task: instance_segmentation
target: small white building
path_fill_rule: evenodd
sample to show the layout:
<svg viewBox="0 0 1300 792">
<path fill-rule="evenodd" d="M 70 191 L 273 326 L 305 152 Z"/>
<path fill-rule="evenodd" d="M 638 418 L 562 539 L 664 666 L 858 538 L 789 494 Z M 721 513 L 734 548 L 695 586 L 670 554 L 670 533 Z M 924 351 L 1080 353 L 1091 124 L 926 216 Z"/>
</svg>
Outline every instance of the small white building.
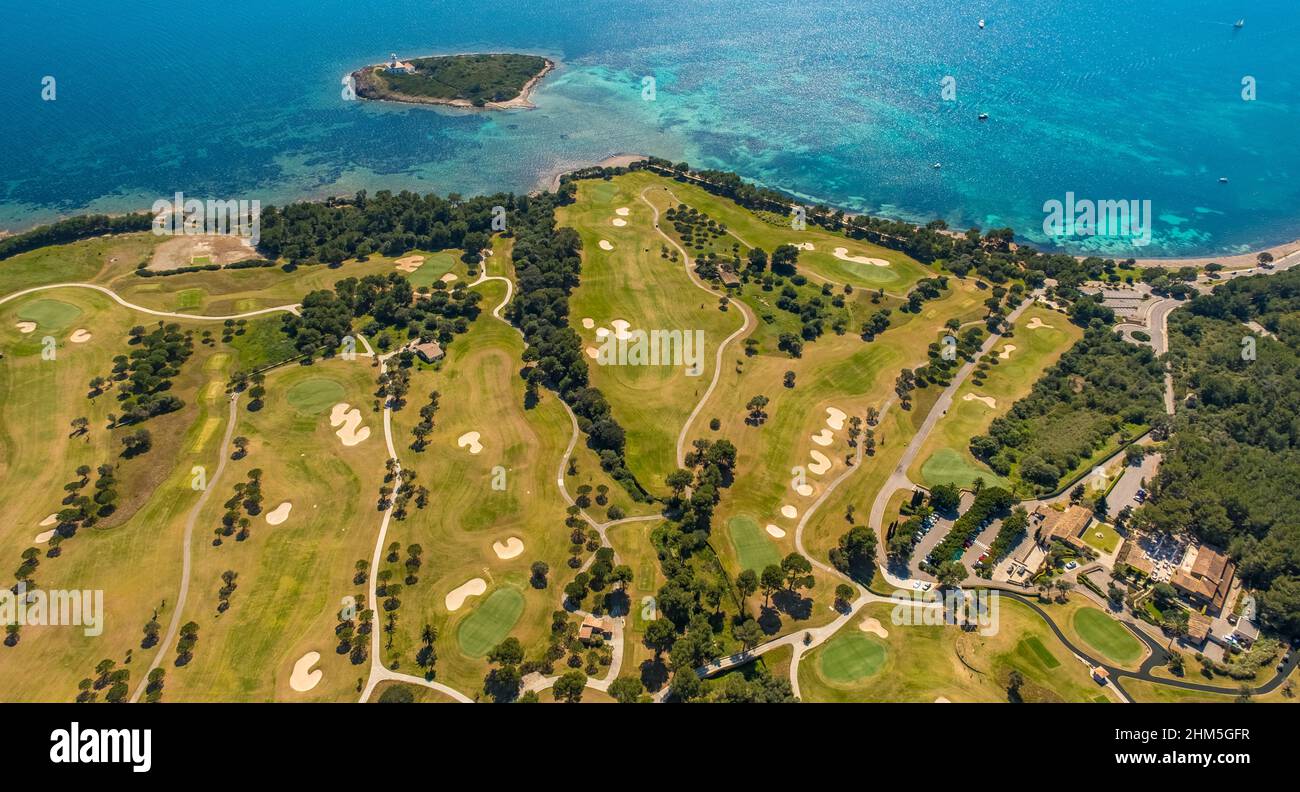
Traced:
<svg viewBox="0 0 1300 792">
<path fill-rule="evenodd" d="M 389 62 L 385 67 L 385 71 L 389 73 L 397 73 L 410 74 L 414 72 L 415 68 L 408 62 L 399 61 L 395 53 L 391 53 Z"/>
</svg>

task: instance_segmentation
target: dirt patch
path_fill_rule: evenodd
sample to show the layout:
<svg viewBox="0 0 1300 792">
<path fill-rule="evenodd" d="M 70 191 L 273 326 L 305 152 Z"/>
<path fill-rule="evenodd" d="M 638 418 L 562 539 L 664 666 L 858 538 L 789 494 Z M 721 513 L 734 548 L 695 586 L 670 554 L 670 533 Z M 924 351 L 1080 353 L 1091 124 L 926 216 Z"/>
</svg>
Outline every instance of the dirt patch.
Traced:
<svg viewBox="0 0 1300 792">
<path fill-rule="evenodd" d="M 257 253 L 247 238 L 235 236 L 217 235 L 176 236 L 157 245 L 147 268 L 153 271 L 168 271 L 180 268 L 207 264 L 226 265 L 257 257 Z"/>
</svg>

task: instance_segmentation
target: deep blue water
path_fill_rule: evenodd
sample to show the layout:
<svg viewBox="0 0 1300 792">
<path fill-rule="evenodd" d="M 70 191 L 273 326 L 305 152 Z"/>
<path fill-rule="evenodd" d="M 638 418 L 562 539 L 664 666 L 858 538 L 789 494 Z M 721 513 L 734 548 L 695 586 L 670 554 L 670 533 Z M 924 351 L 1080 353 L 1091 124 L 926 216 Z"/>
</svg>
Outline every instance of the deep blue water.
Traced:
<svg viewBox="0 0 1300 792">
<path fill-rule="evenodd" d="M 1154 244 L 1138 250 L 1117 239 L 1072 240 L 1071 249 L 1161 255 L 1239 251 L 1300 237 L 1300 68 L 1292 46 L 1300 35 L 1300 4 L 1292 0 L 800 0 L 707 0 L 431 2 L 427 0 L 232 0 L 215 3 L 0 0 L 0 228 L 18 229 L 78 211 L 139 209 L 179 190 L 192 197 L 259 199 L 266 203 L 385 187 L 467 193 L 530 189 L 551 173 L 619 152 L 643 152 L 734 171 L 765 184 L 850 209 L 913 219 L 943 218 L 956 226 L 1012 226 L 1031 240 L 1042 241 L 1043 202 L 1072 192 L 1081 198 L 1151 200 Z M 536 93 L 537 110 L 483 113 L 344 101 L 339 80 L 350 69 L 387 57 L 473 50 L 534 52 L 558 58 L 563 66 Z M 1258 99 L 1242 101 L 1242 78 L 1255 78 Z M 56 101 L 40 98 L 45 75 L 56 78 Z M 943 77 L 956 78 L 956 101 L 941 99 Z M 654 102 L 643 99 L 644 76 L 657 80 Z"/>
</svg>

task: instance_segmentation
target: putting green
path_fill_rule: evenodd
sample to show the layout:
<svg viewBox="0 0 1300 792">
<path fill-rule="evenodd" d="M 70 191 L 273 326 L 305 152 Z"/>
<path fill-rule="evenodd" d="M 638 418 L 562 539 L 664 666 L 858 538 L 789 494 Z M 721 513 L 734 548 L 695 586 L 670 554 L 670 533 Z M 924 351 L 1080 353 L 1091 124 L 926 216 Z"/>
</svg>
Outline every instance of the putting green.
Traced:
<svg viewBox="0 0 1300 792">
<path fill-rule="evenodd" d="M 41 331 L 58 331 L 69 327 L 82 313 L 81 309 L 71 304 L 62 301 L 50 299 L 40 299 L 23 306 L 18 312 L 18 318 L 23 321 L 35 322 Z"/>
<path fill-rule="evenodd" d="M 287 393 L 288 402 L 300 413 L 311 414 L 321 413 L 344 400 L 345 390 L 341 384 L 334 380 L 321 377 L 311 377 L 293 386 Z"/>
<path fill-rule="evenodd" d="M 888 655 L 888 646 L 877 638 L 857 632 L 843 632 L 830 641 L 821 653 L 820 665 L 823 677 L 831 681 L 850 683 L 860 680 L 878 673 L 884 665 Z"/>
<path fill-rule="evenodd" d="M 1072 619 L 1072 625 L 1085 642 L 1114 662 L 1126 665 L 1135 661 L 1142 655 L 1142 645 L 1124 626 L 1096 608 L 1082 608 L 1075 613 Z"/>
<path fill-rule="evenodd" d="M 1006 480 L 988 469 L 978 466 L 966 458 L 959 451 L 946 447 L 938 450 L 927 459 L 922 468 L 922 474 L 926 482 L 932 486 L 939 484 L 954 484 L 962 488 L 970 488 L 975 479 L 983 478 L 986 484 L 1005 484 Z"/>
<path fill-rule="evenodd" d="M 405 275 L 413 287 L 430 286 L 437 281 L 445 274 L 453 269 L 458 259 L 456 255 L 445 251 L 441 251 L 426 256 L 423 264 L 414 272 Z"/>
<path fill-rule="evenodd" d="M 767 565 L 780 563 L 780 556 L 776 547 L 754 519 L 747 515 L 737 515 L 729 520 L 727 524 L 729 534 L 740 564 L 740 569 L 752 569 L 759 574 Z"/>
<path fill-rule="evenodd" d="M 504 639 L 519 619 L 524 607 L 523 595 L 515 588 L 500 588 L 489 595 L 473 613 L 460 624 L 457 636 L 461 651 L 471 657 L 481 657 Z"/>
</svg>

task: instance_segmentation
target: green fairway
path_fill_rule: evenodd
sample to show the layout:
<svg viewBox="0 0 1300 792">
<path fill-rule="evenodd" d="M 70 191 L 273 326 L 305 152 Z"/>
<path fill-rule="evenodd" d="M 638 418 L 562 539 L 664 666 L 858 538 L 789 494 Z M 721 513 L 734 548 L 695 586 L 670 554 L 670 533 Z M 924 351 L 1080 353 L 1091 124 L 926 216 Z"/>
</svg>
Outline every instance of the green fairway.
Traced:
<svg viewBox="0 0 1300 792">
<path fill-rule="evenodd" d="M 17 313 L 19 319 L 23 321 L 35 322 L 38 326 L 38 331 L 58 331 L 68 328 L 83 312 L 77 307 L 66 302 L 52 299 L 40 299 L 24 305 Z"/>
<path fill-rule="evenodd" d="M 742 569 L 751 569 L 760 573 L 766 565 L 779 563 L 780 557 L 776 545 L 771 541 L 753 518 L 747 515 L 737 515 L 729 520 L 727 524 L 730 537 Z"/>
<path fill-rule="evenodd" d="M 1021 646 L 1026 648 L 1039 660 L 1048 668 L 1053 668 L 1058 667 L 1060 663 L 1046 648 L 1038 638 L 1034 636 L 1026 637 L 1021 643 Z"/>
<path fill-rule="evenodd" d="M 841 632 L 828 643 L 821 655 L 820 668 L 822 674 L 829 680 L 837 682 L 854 682 L 873 675 L 880 671 L 888 655 L 888 650 L 885 644 L 874 637 L 857 632 Z"/>
<path fill-rule="evenodd" d="M 1142 645 L 1125 627 L 1096 608 L 1083 608 L 1075 613 L 1072 620 L 1073 627 L 1088 644 L 1114 662 L 1125 664 L 1136 661 L 1142 654 Z"/>
<path fill-rule="evenodd" d="M 203 290 L 196 288 L 189 288 L 177 292 L 176 297 L 176 303 L 178 311 L 192 310 L 200 307 L 204 296 Z"/>
<path fill-rule="evenodd" d="M 940 449 L 927 459 L 922 467 L 922 478 L 930 486 L 947 483 L 954 484 L 962 488 L 969 488 L 977 478 L 982 478 L 986 484 L 996 484 L 1005 485 L 1006 480 L 998 476 L 986 467 L 968 458 L 952 448 L 945 447 Z"/>
<path fill-rule="evenodd" d="M 343 386 L 334 380 L 321 377 L 312 377 L 294 385 L 286 395 L 288 401 L 299 413 L 310 414 L 321 413 L 342 401 L 345 392 Z"/>
<path fill-rule="evenodd" d="M 471 657 L 481 657 L 504 639 L 518 620 L 524 608 L 524 599 L 521 593 L 513 588 L 502 588 L 495 591 L 466 619 L 462 622 L 458 630 L 458 640 L 462 652 Z"/>
</svg>

